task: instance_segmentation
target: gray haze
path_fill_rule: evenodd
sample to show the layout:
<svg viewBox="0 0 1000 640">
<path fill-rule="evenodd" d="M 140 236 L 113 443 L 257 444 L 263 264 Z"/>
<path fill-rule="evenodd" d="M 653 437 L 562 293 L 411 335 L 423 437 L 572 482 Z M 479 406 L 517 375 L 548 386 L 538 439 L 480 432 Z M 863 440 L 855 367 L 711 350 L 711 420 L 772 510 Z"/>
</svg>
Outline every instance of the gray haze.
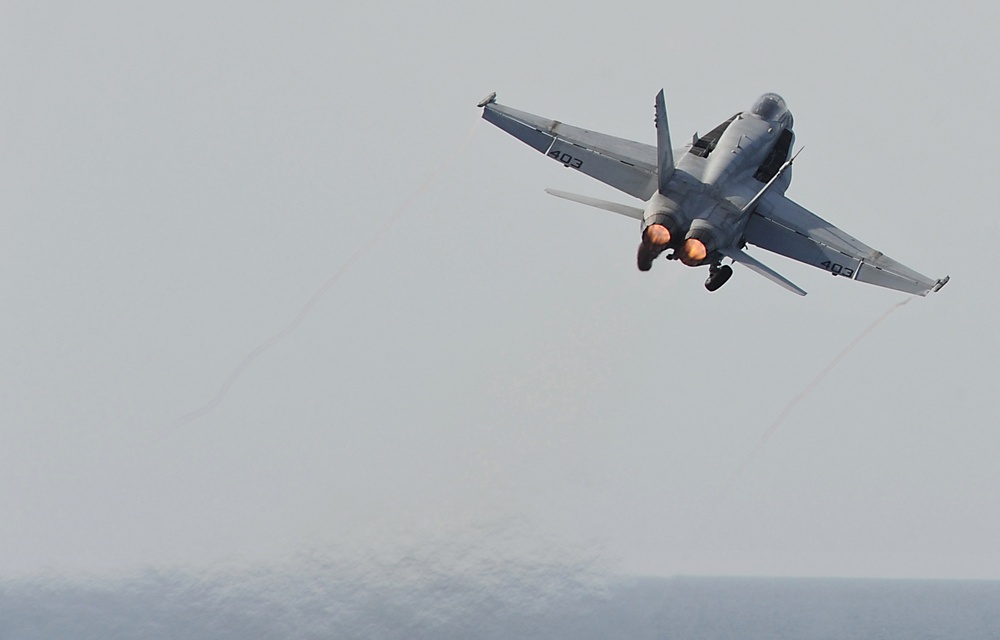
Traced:
<svg viewBox="0 0 1000 640">
<path fill-rule="evenodd" d="M 5 638 L 48 640 L 52 638 L 115 640 L 122 638 L 256 639 L 420 640 L 485 639 L 594 640 L 610 638 L 637 640 L 746 640 L 792 638 L 808 640 L 873 639 L 882 640 L 995 639 L 1000 615 L 995 605 L 1000 593 L 1000 582 L 696 577 L 617 579 L 600 585 L 583 583 L 565 567 L 547 566 L 530 570 L 518 563 L 497 563 L 503 574 L 481 577 L 449 575 L 423 565 L 426 578 L 416 583 L 387 574 L 373 584 L 339 564 L 312 558 L 292 576 L 269 569 L 220 575 L 151 571 L 129 578 L 70 585 L 21 580 L 0 587 L 0 635 Z"/>
<path fill-rule="evenodd" d="M 1000 439 L 995 412 L 998 288 L 995 267 L 998 92 L 992 79 L 1000 8 L 988 3 L 795 2 L 559 2 L 545 3 L 5 2 L 0 10 L 0 517 L 0 576 L 116 575 L 156 567 L 256 566 L 305 552 L 376 554 L 471 536 L 529 564 L 538 548 L 555 549 L 608 574 L 832 575 L 908 578 L 1000 578 Z M 942 293 L 898 309 L 801 402 L 720 500 L 723 487 L 778 415 L 838 353 L 903 295 L 839 279 L 777 257 L 760 256 L 811 293 L 802 300 L 745 271 L 714 295 L 702 289 L 703 272 L 660 261 L 649 275 L 636 272 L 634 221 L 548 197 L 546 186 L 627 202 L 629 198 L 566 170 L 483 123 L 459 158 L 331 288 L 294 332 L 255 359 L 212 413 L 177 428 L 177 419 L 209 402 L 247 354 L 289 325 L 304 305 L 457 148 L 479 116 L 474 103 L 494 89 L 508 105 L 614 135 L 653 142 L 652 97 L 664 87 L 675 141 L 706 131 L 768 91 L 781 92 L 795 115 L 800 155 L 789 196 L 889 255 L 933 277 L 953 276 Z"/>
</svg>

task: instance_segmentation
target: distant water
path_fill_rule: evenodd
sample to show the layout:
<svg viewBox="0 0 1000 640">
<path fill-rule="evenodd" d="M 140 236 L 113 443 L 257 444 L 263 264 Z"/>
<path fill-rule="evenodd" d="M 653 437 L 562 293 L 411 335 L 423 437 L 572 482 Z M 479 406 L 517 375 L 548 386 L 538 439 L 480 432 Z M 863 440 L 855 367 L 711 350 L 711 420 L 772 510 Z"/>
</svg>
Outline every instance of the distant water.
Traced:
<svg viewBox="0 0 1000 640">
<path fill-rule="evenodd" d="M 386 640 L 519 639 L 578 640 L 627 638 L 631 640 L 800 638 L 809 640 L 861 638 L 902 640 L 1000 638 L 1000 582 L 858 580 L 854 579 L 654 578 L 612 580 L 599 585 L 555 569 L 509 580 L 496 576 L 487 581 L 453 576 L 430 576 L 422 580 L 375 584 L 356 579 L 342 580 L 322 571 L 306 577 L 241 573 L 208 577 L 177 573 L 155 573 L 109 582 L 66 583 L 35 580 L 10 581 L 0 584 L 0 639 L 101 639 L 138 638 L 229 639 L 312 638 Z"/>
</svg>

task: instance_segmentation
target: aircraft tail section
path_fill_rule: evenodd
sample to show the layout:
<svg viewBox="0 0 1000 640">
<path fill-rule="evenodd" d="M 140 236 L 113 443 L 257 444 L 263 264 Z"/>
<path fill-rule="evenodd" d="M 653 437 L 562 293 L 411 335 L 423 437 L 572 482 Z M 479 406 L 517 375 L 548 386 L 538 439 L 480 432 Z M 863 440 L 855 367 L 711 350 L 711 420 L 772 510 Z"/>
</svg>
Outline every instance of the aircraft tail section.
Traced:
<svg viewBox="0 0 1000 640">
<path fill-rule="evenodd" d="M 582 195 L 551 189 L 546 189 L 546 192 L 554 196 L 596 208 L 616 213 L 642 221 L 644 212 L 642 208 L 634 207 L 597 199 Z"/>
<path fill-rule="evenodd" d="M 655 99 L 655 122 L 657 133 L 658 188 L 660 194 L 666 194 L 667 187 L 675 170 L 675 163 L 671 143 L 665 103 L 664 92 L 661 88 Z"/>
</svg>

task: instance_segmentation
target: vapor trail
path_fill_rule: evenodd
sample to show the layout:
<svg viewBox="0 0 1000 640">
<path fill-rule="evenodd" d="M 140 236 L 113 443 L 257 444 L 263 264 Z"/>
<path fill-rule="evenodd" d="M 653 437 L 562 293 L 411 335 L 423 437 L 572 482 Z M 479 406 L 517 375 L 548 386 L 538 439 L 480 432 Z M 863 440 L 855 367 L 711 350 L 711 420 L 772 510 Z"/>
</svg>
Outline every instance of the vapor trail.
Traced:
<svg viewBox="0 0 1000 640">
<path fill-rule="evenodd" d="M 703 539 L 707 529 L 717 509 L 723 504 L 732 488 L 743 473 L 754 461 L 770 439 L 784 422 L 798 404 L 810 395 L 820 384 L 839 364 L 855 348 L 895 311 L 908 303 L 912 298 L 907 298 L 902 301 L 893 305 L 863 330 L 820 371 L 803 390 L 790 401 L 762 435 L 753 449 L 729 478 L 716 499 L 708 510 L 704 521 L 699 530 L 698 540 Z"/>
<path fill-rule="evenodd" d="M 735 482 L 743 472 L 756 458 L 760 452 L 797 405 L 811 394 L 819 385 L 839 364 L 842 360 L 895 311 L 908 303 L 912 298 L 907 298 L 892 306 L 868 326 L 841 351 L 832 360 L 802 391 L 789 402 L 760 438 L 754 448 L 732 475 L 724 486 L 719 502 L 725 499 Z"/>
<path fill-rule="evenodd" d="M 167 429 L 172 430 L 188 424 L 210 413 L 224 400 L 231 388 L 255 359 L 295 331 L 325 294 L 349 271 L 354 264 L 377 244 L 420 196 L 427 192 L 446 170 L 450 168 L 461 155 L 473 138 L 479 124 L 478 118 L 466 135 L 455 149 L 430 175 L 424 182 L 420 184 L 386 220 L 378 230 L 334 273 L 323 284 L 301 309 L 292 321 L 283 329 L 269 338 L 250 352 L 229 375 L 215 395 L 205 404 L 175 420 Z"/>
</svg>

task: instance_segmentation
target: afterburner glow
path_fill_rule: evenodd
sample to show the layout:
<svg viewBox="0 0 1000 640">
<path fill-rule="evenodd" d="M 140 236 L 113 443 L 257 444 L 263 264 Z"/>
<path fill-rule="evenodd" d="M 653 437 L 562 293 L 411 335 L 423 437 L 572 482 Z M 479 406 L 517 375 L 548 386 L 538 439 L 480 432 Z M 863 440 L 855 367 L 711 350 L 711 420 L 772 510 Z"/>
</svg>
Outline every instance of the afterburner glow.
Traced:
<svg viewBox="0 0 1000 640">
<path fill-rule="evenodd" d="M 647 242 L 652 245 L 657 246 L 665 246 L 670 243 L 671 235 L 668 229 L 663 224 L 652 224 L 646 229 L 645 234 Z"/>
<path fill-rule="evenodd" d="M 688 266 L 695 266 L 701 263 L 707 256 L 707 248 L 700 240 L 693 238 L 689 238 L 684 245 L 680 255 L 681 262 Z"/>
</svg>

